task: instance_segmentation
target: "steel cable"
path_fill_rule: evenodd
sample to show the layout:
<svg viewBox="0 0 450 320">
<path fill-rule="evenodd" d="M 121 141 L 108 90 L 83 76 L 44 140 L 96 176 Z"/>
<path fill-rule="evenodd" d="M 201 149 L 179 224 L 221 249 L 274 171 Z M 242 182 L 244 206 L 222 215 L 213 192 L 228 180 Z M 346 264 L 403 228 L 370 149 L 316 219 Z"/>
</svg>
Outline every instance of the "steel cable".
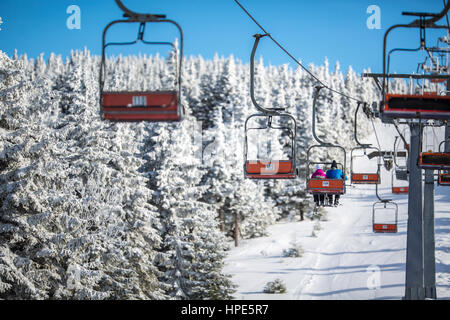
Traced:
<svg viewBox="0 0 450 320">
<path fill-rule="evenodd" d="M 305 71 L 314 79 L 326 89 L 330 90 L 330 91 L 347 98 L 358 102 L 362 102 L 361 100 L 348 95 L 342 92 L 336 90 L 332 88 L 327 85 L 302 64 L 287 50 L 275 39 L 265 29 L 249 12 L 238 0 L 234 0 L 236 3 L 249 17 L 271 40 L 284 52 L 298 65 Z"/>
</svg>

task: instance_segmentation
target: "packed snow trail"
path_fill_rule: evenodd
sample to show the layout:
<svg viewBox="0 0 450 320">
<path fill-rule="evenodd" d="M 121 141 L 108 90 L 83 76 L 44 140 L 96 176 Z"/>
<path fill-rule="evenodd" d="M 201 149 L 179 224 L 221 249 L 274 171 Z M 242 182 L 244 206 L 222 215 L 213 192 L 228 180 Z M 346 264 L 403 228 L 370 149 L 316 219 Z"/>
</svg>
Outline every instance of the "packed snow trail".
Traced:
<svg viewBox="0 0 450 320">
<path fill-rule="evenodd" d="M 238 299 L 261 299 L 265 300 L 278 299 L 402 299 L 404 295 L 406 254 L 408 195 L 395 195 L 391 193 L 391 174 L 383 168 L 381 178 L 382 183 L 379 187 L 379 194 L 383 199 L 390 198 L 399 205 L 398 220 L 398 232 L 393 234 L 372 233 L 372 204 L 378 200 L 375 194 L 375 186 L 361 185 L 348 187 L 345 195 L 341 197 L 341 206 L 328 208 L 326 221 L 309 220 L 277 223 L 269 228 L 269 236 L 250 240 L 241 240 L 239 247 L 232 249 L 226 261 L 225 272 L 231 274 L 238 287 L 234 297 Z M 437 299 L 450 299 L 450 187 L 435 187 L 436 261 Z M 286 284 L 286 294 L 267 294 L 262 291 L 267 283 L 278 278 Z M 300 244 L 304 252 L 302 256 L 297 258 L 283 257 L 283 250 L 294 247 L 293 243 Z"/>
<path fill-rule="evenodd" d="M 234 282 L 239 286 L 234 298 L 242 299 L 402 299 L 404 292 L 406 252 L 407 196 L 393 196 L 394 200 L 399 204 L 398 233 L 392 234 L 376 234 L 372 232 L 372 204 L 376 201 L 376 197 L 367 193 L 372 193 L 371 186 L 360 186 L 349 189 L 342 201 L 342 205 L 335 208 L 327 208 L 329 221 L 320 221 L 321 230 L 315 231 L 316 237 L 311 235 L 318 222 L 309 220 L 276 224 L 269 229 L 270 236 L 256 239 L 241 241 L 240 247 L 233 249 L 228 258 L 225 272 L 232 274 Z M 447 207 L 450 200 L 450 192 L 439 186 L 436 190 L 436 259 L 438 299 L 450 299 L 450 213 Z M 283 294 L 264 294 L 263 290 L 266 284 L 277 278 L 281 279 L 286 284 L 287 292 Z M 288 258 L 282 256 L 283 249 L 291 248 L 294 241 L 300 244 L 305 252 L 301 258 Z"/>
</svg>

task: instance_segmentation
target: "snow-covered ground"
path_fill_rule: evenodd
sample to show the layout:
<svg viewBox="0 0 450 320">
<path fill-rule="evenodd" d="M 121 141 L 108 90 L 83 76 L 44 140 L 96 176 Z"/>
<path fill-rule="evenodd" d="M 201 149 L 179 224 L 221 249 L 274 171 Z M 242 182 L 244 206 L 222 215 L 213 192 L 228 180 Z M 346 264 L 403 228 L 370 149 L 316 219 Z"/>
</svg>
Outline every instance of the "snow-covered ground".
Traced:
<svg viewBox="0 0 450 320">
<path fill-rule="evenodd" d="M 378 191 L 382 197 L 392 199 L 399 205 L 398 224 L 398 232 L 394 234 L 376 234 L 372 232 L 372 205 L 377 199 L 375 195 L 375 187 L 362 185 L 348 188 L 346 195 L 341 198 L 341 206 L 334 208 L 327 208 L 327 220 L 318 222 L 309 220 L 290 222 L 281 222 L 269 228 L 270 236 L 248 240 L 241 240 L 239 247 L 232 249 L 226 261 L 225 273 L 230 273 L 238 286 L 235 299 L 370 299 L 400 299 L 404 296 L 407 226 L 407 195 L 391 195 L 391 174 L 382 169 L 382 183 Z M 436 263 L 437 295 L 439 299 L 450 299 L 450 187 L 435 187 Z M 287 290 L 285 294 L 266 294 L 262 292 L 267 283 L 278 278 L 285 283 Z M 299 244 L 305 253 L 299 258 L 283 257 L 283 250 L 293 247 L 293 243 Z M 379 137 L 388 147 L 392 131 L 379 124 Z"/>
</svg>

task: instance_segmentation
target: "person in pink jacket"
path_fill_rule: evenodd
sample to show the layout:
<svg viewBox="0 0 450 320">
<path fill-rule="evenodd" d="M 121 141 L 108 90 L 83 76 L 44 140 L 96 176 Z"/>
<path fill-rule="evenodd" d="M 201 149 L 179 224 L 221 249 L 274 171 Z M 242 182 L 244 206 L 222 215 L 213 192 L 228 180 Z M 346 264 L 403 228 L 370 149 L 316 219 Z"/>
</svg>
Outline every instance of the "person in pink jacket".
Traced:
<svg viewBox="0 0 450 320">
<path fill-rule="evenodd" d="M 312 174 L 311 178 L 325 179 L 326 178 L 326 174 L 320 167 Z"/>
<path fill-rule="evenodd" d="M 319 165 L 316 166 L 316 171 L 312 174 L 311 179 L 325 179 L 326 177 L 326 176 L 325 172 L 321 169 Z M 317 206 L 324 206 L 325 194 L 313 194 L 314 200 Z"/>
</svg>

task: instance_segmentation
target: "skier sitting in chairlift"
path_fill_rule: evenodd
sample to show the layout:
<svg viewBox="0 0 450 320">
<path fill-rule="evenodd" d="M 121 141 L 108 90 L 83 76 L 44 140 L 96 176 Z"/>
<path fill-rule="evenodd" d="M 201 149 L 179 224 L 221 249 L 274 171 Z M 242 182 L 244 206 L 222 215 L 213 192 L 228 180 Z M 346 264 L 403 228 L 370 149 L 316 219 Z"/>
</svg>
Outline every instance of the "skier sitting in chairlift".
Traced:
<svg viewBox="0 0 450 320">
<path fill-rule="evenodd" d="M 347 180 L 347 178 L 340 169 L 337 168 L 337 164 L 335 160 L 332 161 L 331 169 L 326 171 L 326 178 L 329 179 L 342 179 Z M 339 203 L 340 195 L 335 193 L 334 204 L 336 207 Z M 327 196 L 329 203 L 330 206 L 333 205 L 333 194 L 328 194 Z"/>
<path fill-rule="evenodd" d="M 317 166 L 315 167 L 316 171 L 312 174 L 311 178 L 314 179 L 325 179 L 326 177 L 326 175 L 319 165 L 315 165 Z M 313 194 L 314 200 L 317 206 L 324 206 L 325 194 L 319 194 L 315 193 L 317 194 Z"/>
</svg>

